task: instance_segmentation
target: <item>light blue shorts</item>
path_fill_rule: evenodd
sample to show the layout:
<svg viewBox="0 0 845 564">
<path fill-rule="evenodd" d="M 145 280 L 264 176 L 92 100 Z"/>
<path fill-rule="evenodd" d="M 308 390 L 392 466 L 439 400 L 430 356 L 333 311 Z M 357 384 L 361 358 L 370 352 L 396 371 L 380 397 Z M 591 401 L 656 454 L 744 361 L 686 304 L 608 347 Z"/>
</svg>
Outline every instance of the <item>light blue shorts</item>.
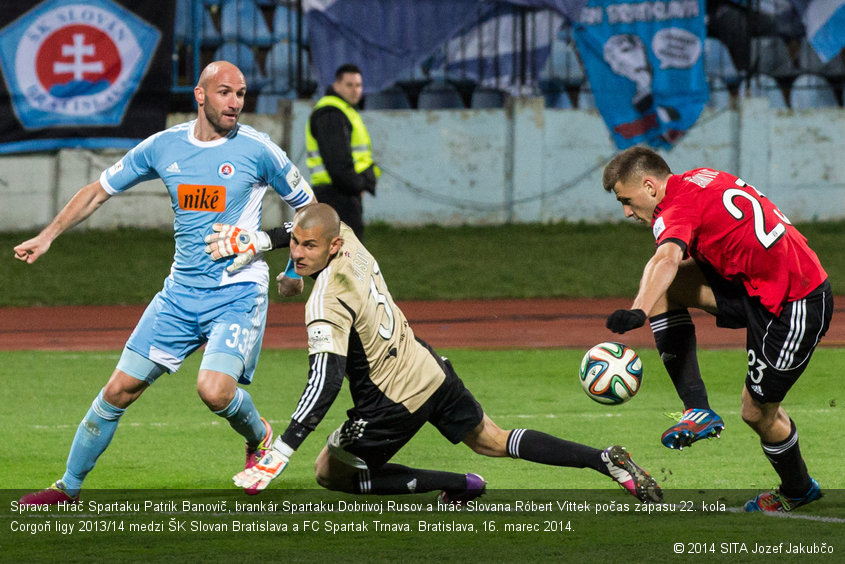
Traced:
<svg viewBox="0 0 845 564">
<path fill-rule="evenodd" d="M 126 344 L 117 368 L 134 377 L 152 384 L 163 372 L 176 372 L 185 359 L 202 345 L 206 345 L 201 368 L 229 374 L 241 384 L 249 384 L 254 374 L 262 342 L 268 306 L 266 292 L 260 285 L 252 283 L 233 284 L 215 288 L 198 288 L 181 285 L 168 277 L 163 288 L 149 304 Z"/>
</svg>

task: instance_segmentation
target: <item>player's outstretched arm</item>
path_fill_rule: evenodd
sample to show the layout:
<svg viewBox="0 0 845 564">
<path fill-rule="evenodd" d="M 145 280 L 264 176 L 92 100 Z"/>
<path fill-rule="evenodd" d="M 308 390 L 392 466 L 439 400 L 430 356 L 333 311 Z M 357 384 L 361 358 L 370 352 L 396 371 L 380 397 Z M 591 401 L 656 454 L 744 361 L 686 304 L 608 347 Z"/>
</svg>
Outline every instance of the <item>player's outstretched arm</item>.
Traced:
<svg viewBox="0 0 845 564">
<path fill-rule="evenodd" d="M 674 280 L 683 259 L 683 250 L 680 245 L 672 241 L 668 241 L 658 246 L 654 255 L 646 265 L 640 283 L 638 293 L 632 305 L 632 309 L 638 309 L 643 311 L 648 315 L 661 298 L 665 295 Z"/>
<path fill-rule="evenodd" d="M 342 386 L 347 357 L 330 353 L 317 353 L 309 355 L 310 368 L 308 381 L 289 425 L 285 432 L 275 440 L 272 446 L 258 464 L 235 475 L 233 479 L 236 486 L 257 492 L 264 490 L 286 467 L 293 453 L 322 420 L 336 398 Z M 316 397 L 313 390 L 318 390 Z"/>
<path fill-rule="evenodd" d="M 646 265 L 641 279 L 638 293 L 631 308 L 616 310 L 607 318 L 606 327 L 615 333 L 622 334 L 626 332 L 643 326 L 655 305 L 663 298 L 674 280 L 683 257 L 683 249 L 678 245 L 672 242 L 668 242 L 659 246 L 655 254 Z"/>
<path fill-rule="evenodd" d="M 52 243 L 60 234 L 84 220 L 96 211 L 110 196 L 103 188 L 98 180 L 80 189 L 57 215 L 50 224 L 46 227 L 35 237 L 21 243 L 14 248 L 16 258 L 30 264 L 34 262 L 42 255 L 48 251 Z"/>
</svg>

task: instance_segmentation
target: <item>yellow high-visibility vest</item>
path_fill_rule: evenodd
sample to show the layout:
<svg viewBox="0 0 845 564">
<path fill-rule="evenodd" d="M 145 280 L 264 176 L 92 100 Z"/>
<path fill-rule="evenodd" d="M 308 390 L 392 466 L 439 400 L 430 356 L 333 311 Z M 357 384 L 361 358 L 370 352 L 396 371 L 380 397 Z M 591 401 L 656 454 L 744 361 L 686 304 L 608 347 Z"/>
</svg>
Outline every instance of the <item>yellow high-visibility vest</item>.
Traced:
<svg viewBox="0 0 845 564">
<path fill-rule="evenodd" d="M 315 104 L 314 111 L 326 106 L 332 106 L 341 110 L 350 122 L 352 126 L 351 137 L 351 153 L 355 172 L 360 174 L 373 164 L 370 136 L 359 114 L 353 107 L 337 95 L 326 95 Z M 309 168 L 312 186 L 331 184 L 331 179 L 324 165 L 323 159 L 319 151 L 318 143 L 312 134 L 309 119 L 306 125 L 306 146 L 307 156 L 306 163 Z M 376 177 L 380 175 L 381 171 L 376 166 L 374 170 Z"/>
</svg>

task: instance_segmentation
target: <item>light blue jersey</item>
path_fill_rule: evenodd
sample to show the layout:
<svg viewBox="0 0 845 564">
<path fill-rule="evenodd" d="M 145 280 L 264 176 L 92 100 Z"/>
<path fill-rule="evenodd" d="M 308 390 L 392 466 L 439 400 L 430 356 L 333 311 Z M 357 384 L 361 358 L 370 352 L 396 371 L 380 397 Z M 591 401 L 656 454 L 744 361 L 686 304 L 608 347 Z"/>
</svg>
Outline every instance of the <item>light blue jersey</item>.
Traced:
<svg viewBox="0 0 845 564">
<path fill-rule="evenodd" d="M 269 185 L 292 207 L 298 209 L 314 200 L 311 188 L 283 151 L 264 134 L 247 125 L 239 125 L 226 137 L 208 142 L 199 141 L 194 135 L 195 120 L 172 127 L 149 137 L 127 153 L 122 159 L 101 174 L 100 182 L 108 194 L 114 195 L 124 191 L 142 181 L 161 178 L 169 191 L 174 212 L 175 252 L 170 277 L 182 285 L 203 288 L 213 288 L 235 283 L 254 282 L 266 289 L 269 281 L 268 266 L 260 255 L 253 263 L 231 274 L 224 270 L 235 258 L 214 261 L 204 251 L 206 236 L 212 233 L 213 223 L 231 224 L 253 232 L 261 228 L 262 199 Z"/>
<path fill-rule="evenodd" d="M 261 257 L 230 276 L 225 269 L 235 258 L 215 262 L 204 252 L 206 235 L 211 234 L 214 222 L 232 224 L 251 231 L 260 230 L 262 199 L 269 185 L 291 206 L 298 209 L 314 200 L 311 188 L 280 148 L 267 135 L 240 124 L 226 137 L 210 142 L 199 141 L 194 135 L 196 120 L 170 128 L 145 139 L 99 177 L 100 184 L 109 195 L 118 194 L 145 180 L 161 178 L 168 189 L 174 211 L 175 255 L 170 274 L 147 308 L 126 343 L 116 370 L 151 385 L 163 374 L 178 371 L 186 357 L 205 345 L 199 375 L 210 374 L 212 400 L 228 400 L 228 405 L 213 408 L 214 413 L 225 419 L 246 440 L 248 463 L 257 461 L 258 445 L 269 444 L 273 432 L 259 413 L 247 391 L 236 385 L 232 399 L 225 398 L 226 388 L 218 386 L 217 374 L 228 375 L 243 386 L 252 382 L 266 326 L 268 267 Z M 67 471 L 55 486 L 76 497 L 86 477 L 111 440 L 125 409 L 108 403 L 104 387 L 78 427 L 68 456 Z M 200 392 L 209 407 L 212 403 Z"/>
</svg>

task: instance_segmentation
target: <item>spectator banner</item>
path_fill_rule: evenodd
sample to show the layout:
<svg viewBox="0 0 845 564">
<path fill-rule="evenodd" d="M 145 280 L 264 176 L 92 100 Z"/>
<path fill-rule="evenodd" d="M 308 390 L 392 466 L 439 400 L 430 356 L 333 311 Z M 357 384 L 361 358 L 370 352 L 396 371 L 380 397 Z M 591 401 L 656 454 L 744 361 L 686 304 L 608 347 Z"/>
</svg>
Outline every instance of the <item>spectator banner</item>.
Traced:
<svg viewBox="0 0 845 564">
<path fill-rule="evenodd" d="M 807 5 L 802 18 L 805 25 L 808 40 L 823 61 L 827 62 L 834 58 L 845 45 L 845 0 L 810 0 L 808 5 L 805 0 L 801 2 L 793 0 L 797 7 Z"/>
<path fill-rule="evenodd" d="M 671 147 L 698 118 L 709 96 L 703 65 L 703 46 L 706 33 L 705 18 L 705 0 L 676 0 L 621 3 L 617 0 L 589 0 L 575 27 L 575 38 L 598 109 L 605 121 L 618 148 L 622 149 L 640 143 L 666 148 Z"/>
<path fill-rule="evenodd" d="M 490 17 L 515 6 L 556 12 L 572 21 L 587 0 L 503 0 L 482 2 L 478 0 L 368 0 L 303 0 L 309 32 L 309 43 L 319 85 L 322 89 L 332 83 L 335 70 L 343 63 L 354 63 L 362 69 L 365 92 L 377 92 L 412 74 L 415 67 L 422 63 L 447 41 L 459 34 L 465 33 L 476 23 L 496 23 Z M 476 55 L 475 67 L 478 74 L 495 83 L 488 73 L 490 64 L 494 65 L 494 71 L 507 74 L 505 81 L 513 80 L 513 68 L 500 69 L 499 62 L 491 63 Z M 494 24 L 480 41 L 476 38 L 475 51 L 494 42 L 514 41 L 514 30 L 495 30 L 504 37 L 494 38 L 488 33 L 496 28 Z M 547 55 L 549 38 L 535 38 Z M 541 64 L 542 51 L 535 59 Z M 515 47 L 509 46 L 507 52 L 512 53 Z"/>
<path fill-rule="evenodd" d="M 523 94 L 526 88 L 535 85 L 550 53 L 552 41 L 564 21 L 563 17 L 553 11 L 520 12 L 521 6 L 491 3 L 483 7 L 487 11 L 468 28 L 463 29 L 449 40 L 445 49 L 431 67 L 447 76 L 457 76 L 472 80 L 485 87 L 501 89 L 515 96 Z"/>
<path fill-rule="evenodd" d="M 54 150 L 64 147 L 105 148 L 128 148 L 165 126 L 171 81 L 170 49 L 172 42 L 173 0 L 157 2 L 134 2 L 130 0 L 46 0 L 34 6 L 31 0 L 5 0 L 0 8 L 0 68 L 4 77 L 0 88 L 0 153 Z"/>
</svg>

